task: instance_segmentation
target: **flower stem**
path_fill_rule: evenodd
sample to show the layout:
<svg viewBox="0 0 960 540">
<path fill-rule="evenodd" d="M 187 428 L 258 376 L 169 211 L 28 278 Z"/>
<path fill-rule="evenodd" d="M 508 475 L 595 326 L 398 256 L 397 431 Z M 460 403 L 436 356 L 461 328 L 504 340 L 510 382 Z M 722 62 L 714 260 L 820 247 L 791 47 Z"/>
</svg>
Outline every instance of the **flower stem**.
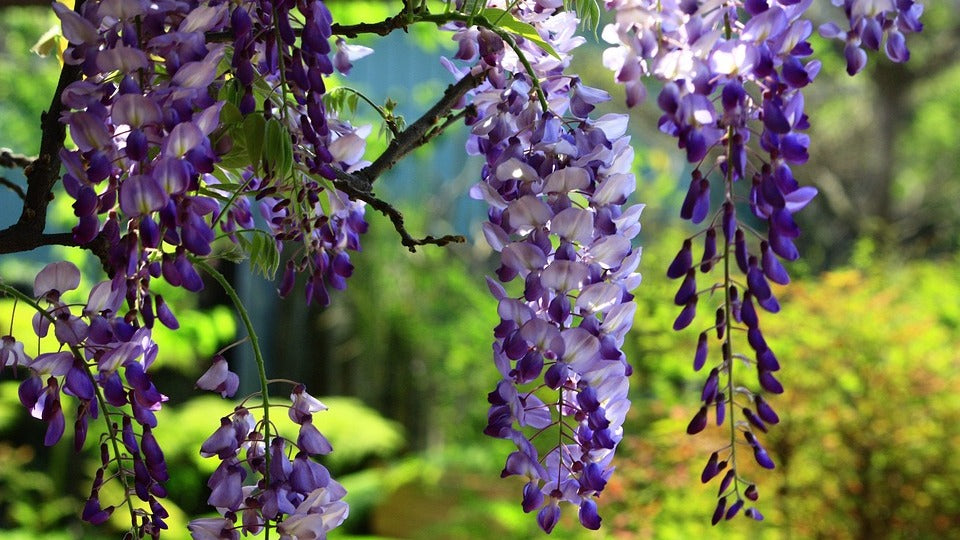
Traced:
<svg viewBox="0 0 960 540">
<path fill-rule="evenodd" d="M 725 311 L 724 322 L 726 326 L 724 343 L 722 347 L 723 361 L 727 376 L 727 395 L 724 399 L 729 399 L 729 406 L 730 444 L 731 454 L 730 461 L 731 467 L 735 470 L 737 466 L 736 457 L 736 423 L 733 419 L 734 411 L 734 395 L 733 370 L 734 362 L 732 351 L 733 308 L 731 294 L 731 289 L 733 281 L 731 277 L 731 244 L 732 238 L 726 238 L 724 242 L 724 307 Z M 733 144 L 734 130 L 731 126 L 727 130 L 726 153 L 726 172 L 724 180 L 725 199 L 728 203 L 733 204 Z M 738 477 L 735 473 L 733 480 L 734 492 L 739 500 Z"/>
<path fill-rule="evenodd" d="M 264 482 L 268 488 L 270 484 L 270 432 L 268 382 L 265 368 L 265 364 L 259 344 L 259 340 L 248 313 L 238 294 L 223 274 L 203 260 L 196 258 L 192 258 L 193 263 L 218 282 L 233 304 L 235 309 L 242 321 L 247 332 L 257 365 L 261 389 L 260 394 L 263 407 L 263 424 L 265 450 L 264 454 L 265 462 Z M 269 540 L 269 527 L 265 527 L 265 540 Z"/>
</svg>

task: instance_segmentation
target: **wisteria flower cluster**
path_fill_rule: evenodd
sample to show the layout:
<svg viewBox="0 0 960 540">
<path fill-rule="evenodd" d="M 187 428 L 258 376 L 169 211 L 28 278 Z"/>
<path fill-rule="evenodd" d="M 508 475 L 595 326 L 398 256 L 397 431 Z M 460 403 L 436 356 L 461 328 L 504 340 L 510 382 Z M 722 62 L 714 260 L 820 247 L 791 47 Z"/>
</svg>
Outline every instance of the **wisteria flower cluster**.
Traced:
<svg viewBox="0 0 960 540">
<path fill-rule="evenodd" d="M 192 521 L 188 527 L 195 539 L 239 538 L 240 534 L 259 534 L 270 521 L 276 521 L 280 537 L 299 538 L 321 537 L 344 521 L 349 513 L 348 505 L 341 500 L 347 492 L 332 478 L 328 470 L 310 457 L 329 454 L 333 447 L 312 423 L 313 414 L 325 410 L 326 406 L 305 391 L 303 385 L 295 385 L 287 415 L 300 427 L 296 442 L 277 436 L 270 437 L 271 430 L 263 428 L 270 420 L 256 420 L 253 411 L 241 405 L 221 420 L 221 426 L 201 445 L 200 452 L 203 457 L 217 456 L 222 462 L 207 482 L 211 492 L 207 502 L 221 513 L 221 518 L 203 518 Z M 198 381 L 199 386 L 219 392 L 214 374 L 206 381 Z M 209 373 L 222 373 L 222 368 L 214 366 Z"/>
<path fill-rule="evenodd" d="M 308 271 L 307 300 L 328 303 L 327 285 L 342 289 L 353 270 L 345 250 L 359 250 L 359 235 L 365 231 L 364 206 L 331 187 L 335 169 L 349 171 L 362 166 L 367 129 L 357 129 L 324 107 L 325 77 L 333 72 L 330 13 L 322 1 L 270 3 L 80 1 L 73 10 L 54 2 L 68 44 L 63 62 L 80 70 L 81 77 L 64 88 L 61 97 L 66 111 L 59 120 L 68 128 L 76 150 L 61 150 L 64 188 L 72 198 L 77 224 L 72 230 L 75 244 L 93 246 L 111 279 L 93 287 L 86 307 L 77 315 L 59 296 L 79 286 L 80 272 L 70 263 L 53 263 L 38 275 L 32 300 L 5 286 L 4 290 L 35 307 L 34 328 L 42 338 L 52 325 L 61 350 L 27 358 L 22 343 L 10 335 L 4 338 L 4 366 L 26 366 L 31 375 L 21 386 L 20 399 L 33 415 L 48 424 L 45 445 L 58 443 L 66 427 L 60 390 L 77 399 L 75 447 L 83 447 L 90 419 L 104 414 L 108 433 L 101 449 L 102 461 L 82 518 L 96 524 L 104 522 L 117 505 L 127 504 L 135 536 L 159 536 L 167 514 L 161 503 L 168 475 L 160 447 L 151 431 L 157 424 L 155 413 L 166 399 L 146 375 L 158 352 L 150 333 L 156 320 L 174 330 L 180 325 L 161 295 L 151 290 L 151 278 L 197 293 L 205 285 L 197 268 L 217 273 L 200 258 L 212 257 L 218 229 L 242 248 L 250 245 L 244 234 L 267 234 L 276 252 L 287 242 L 299 243 L 302 256 L 289 264 L 280 288 L 284 296 L 293 288 L 293 269 Z M 258 526 L 326 532 L 343 520 L 328 517 L 332 507 L 341 515 L 342 487 L 324 480 L 311 461 L 318 482 L 291 508 L 292 496 L 277 511 L 262 513 Z M 225 398 L 235 392 L 239 383 L 220 358 L 197 384 L 204 388 L 212 383 Z M 329 445 L 307 418 L 298 418 L 305 428 L 299 447 L 306 457 L 329 452 Z M 101 484 L 114 478 L 123 483 L 126 499 L 114 505 L 99 504 Z M 342 71 L 366 52 L 341 43 L 335 58 Z M 267 230 L 258 230 L 250 204 L 257 199 Z M 265 416 L 261 440 L 278 445 Z M 269 470 L 263 475 L 269 489 L 284 489 L 281 477 L 269 482 Z M 137 495 L 149 510 L 135 509 L 128 497 Z M 313 514 L 327 516 L 320 525 Z"/>
<path fill-rule="evenodd" d="M 544 531 L 551 532 L 561 516 L 561 501 L 577 505 L 581 525 L 596 530 L 601 522 L 596 502 L 613 470 L 612 461 L 629 405 L 627 394 L 630 369 L 621 348 L 636 309 L 631 292 L 639 283 L 640 250 L 630 244 L 638 232 L 642 205 L 623 208 L 636 183 L 630 171 L 633 157 L 623 116 L 609 115 L 593 121 L 587 118 L 596 103 L 609 99 L 605 92 L 584 86 L 576 77 L 564 74 L 571 50 L 584 41 L 575 35 L 576 17 L 531 1 L 515 7 L 517 19 L 533 24 L 558 54 L 554 56 L 528 40 L 516 42 L 520 54 L 510 49 L 502 38 L 483 28 L 458 26 L 454 38 L 459 44 L 457 59 L 479 62 L 471 69 L 482 72 L 487 80 L 472 95 L 476 109 L 467 150 L 485 157 L 481 180 L 470 193 L 491 205 L 483 229 L 488 242 L 502 259 L 496 276 L 504 283 L 517 281 L 518 294 L 512 294 L 494 280 L 487 282 L 497 300 L 501 322 L 495 330 L 494 359 L 502 379 L 488 397 L 491 405 L 485 434 L 514 441 L 518 449 L 508 456 L 502 475 L 524 476 L 523 510 L 537 513 L 537 522 Z M 519 61 L 521 53 L 532 71 Z M 536 91 L 533 76 L 542 83 Z"/>
<path fill-rule="evenodd" d="M 814 81 L 821 67 L 808 40 L 814 28 L 804 17 L 813 0 L 676 1 L 612 0 L 606 3 L 617 20 L 603 29 L 603 38 L 614 46 L 604 52 L 604 63 L 626 87 L 628 106 L 644 100 L 643 76 L 652 76 L 664 82 L 656 101 L 662 112 L 658 128 L 676 139 L 694 168 L 679 216 L 705 228 L 686 240 L 667 270 L 667 277 L 682 280 L 674 299 L 681 310 L 673 325 L 676 331 L 692 325 L 701 302 L 721 291 L 720 300 L 710 305 L 715 314 L 712 326 L 700 332 L 692 364 L 695 370 L 710 368 L 701 392 L 701 405 L 686 429 L 691 435 L 705 430 L 711 409 L 717 425 L 730 424 L 730 443 L 710 455 L 700 479 L 705 483 L 723 473 L 712 523 L 735 517 L 748 501 L 757 501 L 758 491 L 737 459 L 739 444 L 747 447 L 761 468 L 772 469 L 776 466 L 756 434 L 779 422 L 779 416 L 760 391 L 778 394 L 785 390 L 775 375 L 781 365 L 762 334 L 758 307 L 773 314 L 781 309 L 770 283 L 786 285 L 790 278 L 780 260 L 793 261 L 800 256 L 793 240 L 801 233 L 793 215 L 811 201 L 818 190 L 798 183 L 791 168 L 808 161 L 809 123 L 804 110 L 803 89 Z M 852 28 L 845 34 L 847 69 L 852 76 L 867 63 L 862 45 L 877 51 L 885 35 L 887 56 L 900 63 L 909 57 L 903 35 L 920 30 L 921 4 L 912 1 L 834 0 L 843 7 Z M 734 371 L 739 360 L 754 371 L 759 389 L 751 390 Z M 839 37 L 842 33 L 835 23 L 820 27 L 824 37 Z M 745 334 L 751 354 L 740 353 L 734 338 Z M 764 518 L 757 508 L 747 508 L 743 514 L 758 520 Z M 698 272 L 715 281 L 702 288 L 697 285 Z M 711 332 L 715 337 L 719 354 L 710 356 Z M 698 262 L 694 256 L 694 240 L 703 247 Z M 712 202 L 723 200 L 712 212 Z M 734 417 L 726 421 L 728 408 Z"/>
<path fill-rule="evenodd" d="M 255 195 L 279 250 L 285 241 L 301 242 L 304 256 L 294 267 L 310 273 L 306 298 L 327 304 L 326 283 L 341 289 L 352 271 L 346 249 L 359 250 L 359 235 L 366 230 L 362 203 L 353 202 L 316 180 L 302 180 L 308 175 L 331 179 L 334 166 L 346 170 L 362 164 L 366 132 L 329 116 L 322 100 L 325 90 L 324 77 L 332 73 L 330 14 L 322 0 L 297 3 L 256 2 L 248 4 L 169 2 L 153 6 L 145 2 L 86 2 L 75 12 L 58 3 L 54 5 L 69 43 L 64 61 L 80 65 L 85 77 L 64 89 L 63 103 L 72 109 L 64 118 L 78 149 L 61 155 L 68 170 L 63 180 L 79 221 L 73 232 L 78 243 L 90 242 L 99 235 L 110 243 L 110 269 L 140 283 L 137 303 L 148 315 L 152 312 L 149 279 L 153 276 L 195 292 L 204 286 L 188 257 L 210 255 L 217 225 L 236 242 L 236 230 L 255 228 L 248 195 Z M 249 165 L 237 175 L 214 165 L 232 158 L 241 150 Z M 209 40 L 208 36 L 230 29 L 231 45 Z M 294 31 L 291 11 L 295 6 L 303 18 L 298 37 Z M 212 186 L 224 184 L 221 179 L 240 185 L 228 194 Z M 280 292 L 288 294 L 293 282 L 287 279 Z M 225 122 L 233 117 L 242 130 Z M 331 212 L 323 210 L 328 195 Z"/>
<path fill-rule="evenodd" d="M 501 475 L 523 477 L 522 506 L 548 534 L 558 524 L 562 508 L 574 504 L 584 528 L 601 526 L 598 501 L 614 471 L 614 453 L 624 434 L 631 367 L 622 349 L 635 314 L 641 250 L 635 244 L 643 205 L 628 203 L 636 188 L 626 115 L 590 116 L 610 95 L 586 85 L 568 69 L 573 51 L 586 40 L 577 35 L 578 17 L 563 0 L 446 1 L 436 14 L 425 1 L 404 0 L 401 12 L 380 22 L 339 25 L 323 0 L 77 0 L 72 8 L 53 2 L 67 44 L 58 96 L 47 119 L 40 158 L 28 166 L 22 218 L 0 235 L 24 232 L 20 250 L 61 242 L 96 253 L 108 278 L 93 286 L 84 305 L 63 299 L 81 285 L 80 270 L 69 262 L 52 263 L 37 274 L 32 296 L 0 281 L 0 291 L 32 309 L 35 337 L 53 336 L 57 347 L 30 358 L 21 335 L 0 337 L 0 369 L 23 377 L 18 396 L 31 415 L 45 423 L 44 445 L 58 444 L 72 420 L 76 450 L 83 449 L 92 420 L 103 419 L 99 463 L 81 516 L 99 525 L 124 505 L 131 516 L 129 536 L 158 538 L 167 527 L 164 504 L 170 472 L 153 430 L 165 398 L 151 376 L 159 350 L 151 335 L 157 321 L 174 331 L 180 325 L 153 280 L 195 293 L 205 287 L 201 272 L 220 284 L 242 319 L 257 365 L 261 388 L 220 419 L 198 451 L 221 462 L 209 480 L 209 503 L 218 516 L 194 519 L 188 529 L 197 540 L 229 539 L 275 531 L 284 539 L 323 538 L 349 515 L 344 489 L 315 458 L 332 452 L 313 420 L 326 407 L 294 382 L 289 405 L 272 403 L 269 379 L 253 325 L 230 282 L 209 262 L 229 251 L 254 258 L 269 275 L 278 269 L 282 249 L 288 254 L 277 292 L 290 295 L 302 273 L 307 302 L 330 303 L 329 288 L 343 289 L 354 268 L 348 252 L 360 250 L 367 204 L 390 217 L 407 247 L 448 240 L 410 238 L 399 212 L 372 193 L 372 182 L 403 156 L 463 118 L 471 131 L 465 150 L 484 159 L 479 181 L 469 193 L 489 206 L 482 233 L 501 261 L 487 286 L 499 304 L 492 359 L 501 378 L 490 395 L 486 434 L 515 443 Z M 713 322 L 699 333 L 692 366 L 707 373 L 688 434 L 703 432 L 711 421 L 729 428 L 730 442 L 709 455 L 700 479 L 721 478 L 713 523 L 742 514 L 761 521 L 744 451 L 763 469 L 776 467 L 759 436 L 781 419 L 766 395 L 782 393 L 779 361 L 761 330 L 760 312 L 779 312 L 775 286 L 790 282 L 783 262 L 798 259 L 796 215 L 818 192 L 796 180 L 793 169 L 807 161 L 810 140 L 803 93 L 822 69 L 811 45 L 810 0 L 606 0 L 614 21 L 603 29 L 603 63 L 625 87 L 628 107 L 646 100 L 645 77 L 658 78 L 659 129 L 675 139 L 693 169 L 679 216 L 701 228 L 685 240 L 666 275 L 681 281 L 674 300 L 680 310 L 673 327 L 683 331 L 708 304 Z M 394 137 L 376 160 L 365 159 L 370 126 L 355 126 L 342 115 L 327 85 L 373 49 L 345 41 L 360 34 L 384 34 L 424 22 L 452 32 L 457 51 L 442 62 L 457 79 L 422 118 L 403 130 L 375 104 Z M 848 74 L 861 72 L 872 49 L 899 63 L 910 58 L 905 36 L 921 30 L 922 4 L 913 0 L 832 0 L 846 20 L 820 26 L 821 36 L 842 41 Z M 72 201 L 76 224 L 69 235 L 43 235 L 51 187 L 60 179 Z M 196 385 L 230 399 L 241 385 L 225 357 L 218 353 Z M 269 417 L 280 406 L 299 430 L 296 439 L 287 438 Z M 122 485 L 122 500 L 101 500 L 101 489 L 109 481 Z M 65 147 L 64 127 L 75 146 Z"/>
<path fill-rule="evenodd" d="M 3 337 L 4 367 L 27 369 L 28 376 L 19 387 L 20 400 L 33 416 L 47 424 L 44 445 L 56 445 L 65 432 L 66 420 L 61 392 L 75 399 L 77 406 L 74 421 L 74 447 L 78 452 L 85 445 L 90 421 L 103 416 L 107 427 L 106 437 L 100 444 L 101 461 L 81 517 L 94 525 L 104 522 L 116 508 L 116 504 L 102 505 L 99 496 L 102 485 L 110 480 L 120 482 L 128 496 L 134 495 L 147 505 L 146 509 L 136 509 L 126 500 L 132 521 L 139 534 L 157 536 L 166 526 L 164 520 L 168 515 L 161 502 L 167 492 L 164 484 L 169 478 L 163 452 L 151 430 L 157 426 L 156 413 L 167 399 L 155 386 L 147 372 L 156 359 L 157 347 L 151 338 L 151 328 L 139 326 L 136 317 L 125 317 L 121 310 L 127 293 L 123 280 L 103 281 L 92 288 L 87 302 L 79 312 L 63 300 L 63 294 L 78 288 L 81 278 L 79 269 L 69 261 L 49 264 L 36 276 L 32 298 L 20 293 L 17 298 L 36 309 L 33 326 L 38 339 L 47 336 L 53 325 L 53 335 L 60 345 L 60 351 L 42 353 L 32 359 L 25 354 L 23 343 L 8 335 Z M 176 320 L 169 313 L 160 319 L 170 326 L 176 326 Z"/>
</svg>

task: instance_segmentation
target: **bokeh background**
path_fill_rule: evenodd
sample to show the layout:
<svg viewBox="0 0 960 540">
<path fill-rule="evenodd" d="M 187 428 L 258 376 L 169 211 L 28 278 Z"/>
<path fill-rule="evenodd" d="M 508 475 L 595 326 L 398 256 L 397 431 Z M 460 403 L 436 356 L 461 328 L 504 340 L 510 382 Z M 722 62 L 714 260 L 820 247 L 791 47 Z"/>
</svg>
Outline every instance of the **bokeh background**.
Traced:
<svg viewBox="0 0 960 540">
<path fill-rule="evenodd" d="M 781 363 L 786 393 L 771 400 L 783 421 L 763 439 L 778 467 L 771 473 L 755 471 L 766 521 L 761 524 L 741 519 L 710 527 L 716 485 L 702 486 L 697 478 L 707 457 L 724 435 L 718 430 L 692 439 L 683 430 L 697 406 L 701 379 L 690 370 L 697 330 L 672 332 L 674 286 L 663 274 L 688 231 L 676 217 L 690 173 L 671 140 L 655 131 L 657 109 L 650 103 L 632 112 L 639 200 L 646 203 L 642 232 L 644 284 L 636 291 L 639 310 L 625 347 L 633 366 L 632 401 L 615 473 L 601 500 L 602 531 L 582 532 L 569 508 L 552 536 L 563 539 L 702 538 L 824 539 L 960 538 L 960 70 L 960 1 L 927 2 L 924 33 L 911 37 L 912 61 L 901 66 L 873 56 L 865 73 L 847 78 L 837 45 L 814 40 L 825 67 L 807 95 L 812 142 L 810 163 L 795 172 L 804 183 L 816 185 L 822 194 L 800 214 L 802 259 L 789 267 L 794 283 L 777 291 L 785 310 L 763 321 Z M 272 374 L 302 381 L 331 408 L 316 420 L 336 449 L 324 462 L 349 490 L 351 517 L 331 538 L 517 539 L 542 537 L 533 517 L 520 511 L 521 480 L 498 478 L 511 443 L 484 437 L 486 394 L 499 379 L 489 354 L 497 307 L 482 282 L 497 264 L 478 231 L 485 209 L 464 195 L 477 178 L 478 163 L 463 156 L 464 129 L 458 129 L 411 156 L 388 177 L 378 181 L 378 194 L 396 201 L 412 230 L 424 234 L 463 233 L 466 245 L 406 252 L 388 221 L 370 212 L 371 227 L 348 287 L 327 309 L 308 308 L 297 294 L 283 303 L 275 301 L 274 285 L 242 265 L 223 264 L 253 311 Z M 206 479 L 216 463 L 198 456 L 199 445 L 234 404 L 192 389 L 214 352 L 243 336 L 223 298 L 212 283 L 197 300 L 165 291 L 179 306 L 180 333 L 160 335 L 161 353 L 154 377 L 170 398 L 156 431 L 172 469 L 170 538 L 186 538 L 185 521 L 205 513 Z M 42 448 L 42 428 L 17 403 L 17 381 L 7 372 L 0 381 L 0 537 L 7 539 L 116 538 L 117 530 L 88 528 L 77 518 L 98 458 L 90 452 L 76 456 L 68 446 Z M 0 4 L 0 145 L 27 155 L 38 152 L 38 115 L 48 104 L 58 75 L 57 61 L 29 50 L 56 22 L 48 8 Z M 377 52 L 358 62 L 347 83 L 382 103 L 390 95 L 409 121 L 426 109 L 450 81 L 437 59 L 452 54 L 450 36 L 426 27 L 368 43 Z M 29 287 L 42 262 L 67 257 L 96 276 L 96 263 L 73 251 L 54 248 L 0 258 L 2 279 Z M 622 110 L 623 98 L 598 60 L 602 48 L 593 41 L 579 51 L 574 68 L 588 84 L 606 88 L 615 96 L 607 111 Z M 340 21 L 371 21 L 391 14 L 398 2 L 328 0 Z M 29 336 L 29 315 L 0 298 L 0 330 Z M 251 370 L 251 355 L 242 345 L 230 351 L 231 365 L 243 375 Z M 17 219 L 16 198 L 0 194 L 0 227 Z M 378 125 L 376 118 L 361 106 L 351 121 Z M 821 0 L 817 18 L 836 17 L 831 4 Z M 0 176 L 22 184 L 21 170 L 0 169 Z M 384 138 L 373 136 L 368 155 L 384 147 Z M 71 216 L 66 196 L 53 202 Z"/>
</svg>

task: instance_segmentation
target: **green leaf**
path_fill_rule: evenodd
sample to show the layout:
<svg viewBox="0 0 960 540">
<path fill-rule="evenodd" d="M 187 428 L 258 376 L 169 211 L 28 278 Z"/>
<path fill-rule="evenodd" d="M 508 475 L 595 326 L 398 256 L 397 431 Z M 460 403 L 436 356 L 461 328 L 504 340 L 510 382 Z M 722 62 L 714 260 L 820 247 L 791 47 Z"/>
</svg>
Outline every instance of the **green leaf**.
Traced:
<svg viewBox="0 0 960 540">
<path fill-rule="evenodd" d="M 286 128 L 275 118 L 271 118 L 266 122 L 263 149 L 261 154 L 265 167 L 269 167 L 270 171 L 280 180 L 284 179 L 291 173 L 293 165 L 293 158 L 292 143 L 290 135 Z"/>
<path fill-rule="evenodd" d="M 253 167 L 255 174 L 259 172 L 260 166 L 261 156 L 263 152 L 265 131 L 265 121 L 261 115 L 255 113 L 247 116 L 243 121 L 242 127 L 249 164 Z"/>
<path fill-rule="evenodd" d="M 217 166 L 226 169 L 242 169 L 251 164 L 251 159 L 247 149 L 245 134 L 243 128 L 244 119 L 238 108 L 227 100 L 222 109 L 220 115 L 220 120 L 223 130 L 218 130 L 220 138 L 229 137 L 232 143 L 230 150 L 221 159 Z"/>
<path fill-rule="evenodd" d="M 580 18 L 582 27 L 593 32 L 595 40 L 597 37 L 597 30 L 600 20 L 600 9 L 597 0 L 576 0 L 576 12 Z"/>
<path fill-rule="evenodd" d="M 346 104 L 348 109 L 351 114 L 355 114 L 358 106 L 359 96 L 354 93 L 350 93 L 346 100 Z"/>
<path fill-rule="evenodd" d="M 250 248 L 250 259 L 251 265 L 255 272 L 261 275 L 268 280 L 273 280 L 279 265 L 279 252 L 277 249 L 276 243 L 271 236 L 257 232 L 253 236 Z"/>
<path fill-rule="evenodd" d="M 466 0 L 463 5 L 462 12 L 471 15 L 475 15 L 481 12 L 482 6 L 486 4 L 486 0 Z"/>
<path fill-rule="evenodd" d="M 559 55 L 551 45 L 542 39 L 533 26 L 517 19 L 510 13 L 501 9 L 495 8 L 488 8 L 483 10 L 482 16 L 492 23 L 496 22 L 496 25 L 530 41 L 536 44 L 549 54 L 559 59 Z"/>
</svg>

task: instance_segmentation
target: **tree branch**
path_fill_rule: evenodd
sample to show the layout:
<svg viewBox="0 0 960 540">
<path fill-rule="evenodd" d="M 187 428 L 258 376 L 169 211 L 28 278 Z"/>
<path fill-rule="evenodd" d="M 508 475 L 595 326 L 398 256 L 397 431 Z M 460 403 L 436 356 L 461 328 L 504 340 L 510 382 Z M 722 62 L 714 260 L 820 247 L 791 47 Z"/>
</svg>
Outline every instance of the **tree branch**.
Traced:
<svg viewBox="0 0 960 540">
<path fill-rule="evenodd" d="M 370 165 L 355 173 L 349 173 L 336 169 L 337 178 L 332 183 L 351 198 L 364 201 L 390 219 L 401 238 L 401 243 L 412 252 L 416 251 L 416 246 L 431 244 L 441 246 L 451 243 L 461 243 L 466 240 L 460 235 L 447 235 L 440 237 L 427 236 L 421 239 L 413 238 L 405 228 L 403 215 L 390 204 L 375 196 L 372 191 L 372 184 L 377 178 L 390 169 L 404 156 L 439 135 L 458 118 L 468 113 L 464 110 L 448 118 L 451 111 L 469 91 L 478 85 L 485 79 L 485 74 L 468 73 L 458 82 L 448 87 L 438 102 L 406 129 L 394 138 L 383 153 Z"/>
<path fill-rule="evenodd" d="M 52 243 L 65 244 L 60 235 L 44 235 L 48 203 L 53 199 L 52 189 L 59 179 L 61 161 L 58 153 L 63 148 L 66 134 L 66 126 L 59 121 L 64 107 L 60 98 L 66 87 L 80 78 L 81 72 L 79 65 L 64 65 L 55 91 L 49 109 L 41 115 L 41 141 L 39 156 L 25 167 L 27 185 L 22 212 L 17 222 L 0 232 L 0 254 L 26 251 Z M 78 0 L 75 5 L 75 10 L 79 11 L 85 0 Z"/>
<path fill-rule="evenodd" d="M 387 148 L 372 164 L 357 172 L 356 176 L 367 186 L 359 185 L 355 187 L 368 191 L 375 180 L 385 172 L 393 167 L 401 158 L 415 149 L 427 143 L 434 136 L 439 134 L 441 130 L 433 130 L 434 126 L 455 107 L 464 96 L 484 80 L 486 74 L 478 74 L 468 73 L 458 82 L 448 87 L 439 101 L 398 136 L 391 141 Z"/>
<path fill-rule="evenodd" d="M 0 148 L 0 166 L 8 168 L 28 168 L 37 158 L 15 153 L 11 150 L 7 148 Z"/>
<path fill-rule="evenodd" d="M 388 203 L 377 197 L 369 190 L 357 190 L 354 186 L 357 177 L 334 168 L 338 178 L 333 181 L 336 187 L 353 199 L 363 201 L 382 214 L 390 219 L 401 238 L 401 243 L 412 252 L 416 252 L 416 246 L 429 245 L 445 246 L 450 243 L 463 243 L 466 239 L 461 235 L 445 235 L 439 238 L 429 235 L 420 239 L 412 237 L 406 229 L 402 213 Z"/>
<path fill-rule="evenodd" d="M 0 185 L 7 188 L 12 191 L 22 200 L 26 197 L 23 190 L 19 185 L 4 177 L 0 177 Z"/>
</svg>

